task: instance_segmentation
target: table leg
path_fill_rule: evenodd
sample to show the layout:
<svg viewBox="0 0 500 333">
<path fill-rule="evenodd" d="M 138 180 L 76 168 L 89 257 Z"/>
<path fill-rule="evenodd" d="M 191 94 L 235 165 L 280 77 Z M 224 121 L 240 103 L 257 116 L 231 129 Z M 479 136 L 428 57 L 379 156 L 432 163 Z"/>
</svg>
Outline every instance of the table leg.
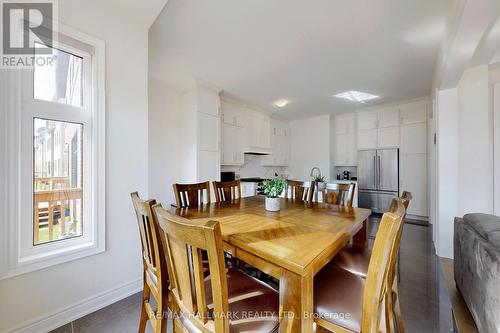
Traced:
<svg viewBox="0 0 500 333">
<path fill-rule="evenodd" d="M 368 246 L 368 217 L 363 223 L 363 225 L 361 229 L 353 236 L 353 244 L 360 247 L 367 248 Z"/>
<path fill-rule="evenodd" d="M 313 277 L 311 273 L 306 276 L 301 276 L 292 272 L 285 271 L 280 278 L 280 332 L 283 333 L 313 333 Z"/>
</svg>

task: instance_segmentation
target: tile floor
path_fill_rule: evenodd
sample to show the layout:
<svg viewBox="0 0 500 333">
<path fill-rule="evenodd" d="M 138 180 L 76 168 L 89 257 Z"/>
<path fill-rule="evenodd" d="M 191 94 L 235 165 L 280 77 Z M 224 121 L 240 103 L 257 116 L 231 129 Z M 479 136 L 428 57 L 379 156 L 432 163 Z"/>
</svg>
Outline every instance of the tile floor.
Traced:
<svg viewBox="0 0 500 333">
<path fill-rule="evenodd" d="M 406 333 L 444 333 L 453 331 L 451 305 L 445 282 L 439 264 L 439 258 L 435 256 L 432 241 L 432 228 L 408 223 L 405 227 L 401 245 L 400 270 L 400 284 L 401 304 Z M 118 302 L 52 331 L 54 333 L 128 333 L 137 332 L 142 294 L 138 293 Z M 372 217 L 370 222 L 370 243 L 372 243 L 379 223 L 379 217 Z M 153 332 L 148 324 L 147 332 Z M 171 325 L 168 331 L 171 332 Z"/>
</svg>

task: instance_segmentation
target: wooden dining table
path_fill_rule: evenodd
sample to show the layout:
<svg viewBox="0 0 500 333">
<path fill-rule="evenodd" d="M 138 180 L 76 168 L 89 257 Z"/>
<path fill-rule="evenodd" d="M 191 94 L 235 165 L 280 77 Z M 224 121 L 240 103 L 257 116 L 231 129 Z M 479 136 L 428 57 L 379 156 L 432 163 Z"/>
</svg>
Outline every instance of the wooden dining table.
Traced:
<svg viewBox="0 0 500 333">
<path fill-rule="evenodd" d="M 202 223 L 212 220 L 220 222 L 225 251 L 267 274 L 279 280 L 280 320 L 280 332 L 289 332 L 308 333 L 313 331 L 313 287 L 314 275 L 324 267 L 351 239 L 357 246 L 368 247 L 368 218 L 372 212 L 368 209 L 353 208 L 321 203 L 307 203 L 302 201 L 287 199 L 281 199 L 281 210 L 277 212 L 265 211 L 265 196 L 255 196 L 224 203 L 215 203 L 194 208 L 172 208 L 171 213 Z"/>
</svg>

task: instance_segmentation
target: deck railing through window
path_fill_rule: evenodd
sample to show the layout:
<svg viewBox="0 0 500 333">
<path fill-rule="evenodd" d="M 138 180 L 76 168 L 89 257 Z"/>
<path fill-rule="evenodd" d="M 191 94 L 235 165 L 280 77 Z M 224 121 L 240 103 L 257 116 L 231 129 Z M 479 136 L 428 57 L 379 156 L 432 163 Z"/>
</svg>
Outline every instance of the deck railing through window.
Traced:
<svg viewBox="0 0 500 333">
<path fill-rule="evenodd" d="M 82 211 L 83 193 L 82 188 L 69 188 L 69 178 L 59 177 L 48 178 L 48 177 L 35 178 L 34 205 L 34 232 L 33 239 L 35 245 L 50 242 L 56 240 L 80 236 L 82 233 Z"/>
</svg>

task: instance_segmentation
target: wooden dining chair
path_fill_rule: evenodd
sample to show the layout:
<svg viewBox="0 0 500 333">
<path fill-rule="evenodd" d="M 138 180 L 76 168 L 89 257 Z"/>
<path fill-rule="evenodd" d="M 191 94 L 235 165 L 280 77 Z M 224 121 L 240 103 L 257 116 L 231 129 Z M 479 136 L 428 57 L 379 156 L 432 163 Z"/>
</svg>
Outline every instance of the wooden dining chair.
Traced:
<svg viewBox="0 0 500 333">
<path fill-rule="evenodd" d="M 356 183 L 344 184 L 330 183 L 332 184 L 326 184 L 325 188 L 323 192 L 323 200 L 325 203 L 338 205 L 348 207 L 352 207 L 353 203 L 355 189 Z"/>
<path fill-rule="evenodd" d="M 308 182 L 293 180 L 287 180 L 285 191 L 285 198 L 289 198 L 292 199 L 305 201 L 309 203 L 313 202 L 315 187 L 316 183 L 312 181 Z"/>
<path fill-rule="evenodd" d="M 382 326 L 382 331 L 395 332 L 389 330 L 387 323 L 387 289 L 391 289 L 389 274 L 394 268 L 396 260 L 393 249 L 405 214 L 405 208 L 401 198 L 396 198 L 394 205 L 394 211 L 385 213 L 382 218 L 375 240 L 366 280 L 335 265 L 327 265 L 314 277 L 314 301 L 315 321 L 317 325 L 333 332 L 350 332 L 379 333 Z"/>
<path fill-rule="evenodd" d="M 138 333 L 144 333 L 148 319 L 155 333 L 165 333 L 167 328 L 168 300 L 168 274 L 167 265 L 164 253 L 164 245 L 161 236 L 159 226 L 153 214 L 152 207 L 156 202 L 153 200 L 141 200 L 137 192 L 132 192 L 131 196 L 136 214 L 142 246 L 143 270 L 143 293 L 139 328 Z M 155 299 L 156 305 L 156 310 L 155 312 L 150 304 L 151 295 Z"/>
<path fill-rule="evenodd" d="M 361 277 L 366 278 L 372 253 L 369 249 L 364 248 L 353 245 L 347 245 L 335 257 L 330 264 L 335 265 L 351 273 Z M 395 272 L 391 272 L 390 275 L 393 297 L 388 300 L 388 305 L 392 307 L 392 311 L 387 314 L 390 320 L 388 321 L 389 325 L 393 324 L 395 319 L 399 333 L 404 333 L 404 327 L 400 308 L 398 286 L 398 281 Z M 395 257 L 399 259 L 399 251 L 406 214 L 403 217 L 403 221 L 397 235 L 394 249 Z M 412 194 L 407 191 L 403 191 L 401 198 L 400 196 L 401 201 L 404 206 L 406 211 L 412 199 Z M 391 212 L 397 210 L 396 202 L 392 201 L 391 205 L 388 210 Z M 395 267 L 398 267 L 397 262 Z"/>
<path fill-rule="evenodd" d="M 222 202 L 230 202 L 241 198 L 241 184 L 239 179 L 234 181 L 230 181 L 222 182 L 214 181 L 212 182 L 215 194 L 215 199 L 217 203 Z"/>
<path fill-rule="evenodd" d="M 176 206 L 179 208 L 191 208 L 200 206 L 205 203 L 210 204 L 211 200 L 210 185 L 209 181 L 200 183 L 192 184 L 179 184 L 177 183 L 173 184 L 173 188 L 176 200 Z"/>
<path fill-rule="evenodd" d="M 174 320 L 174 332 L 199 332 L 210 333 L 249 332 L 273 332 L 277 329 L 279 321 L 279 295 L 275 290 L 235 268 L 226 269 L 224 264 L 223 245 L 220 227 L 218 222 L 195 223 L 170 213 L 158 204 L 152 207 L 162 229 L 166 242 L 167 258 L 171 268 L 171 286 L 172 304 L 171 308 Z M 202 250 L 208 254 L 210 276 L 205 279 L 202 270 Z M 247 315 L 254 313 L 266 313 L 268 317 L 255 318 Z"/>
</svg>

